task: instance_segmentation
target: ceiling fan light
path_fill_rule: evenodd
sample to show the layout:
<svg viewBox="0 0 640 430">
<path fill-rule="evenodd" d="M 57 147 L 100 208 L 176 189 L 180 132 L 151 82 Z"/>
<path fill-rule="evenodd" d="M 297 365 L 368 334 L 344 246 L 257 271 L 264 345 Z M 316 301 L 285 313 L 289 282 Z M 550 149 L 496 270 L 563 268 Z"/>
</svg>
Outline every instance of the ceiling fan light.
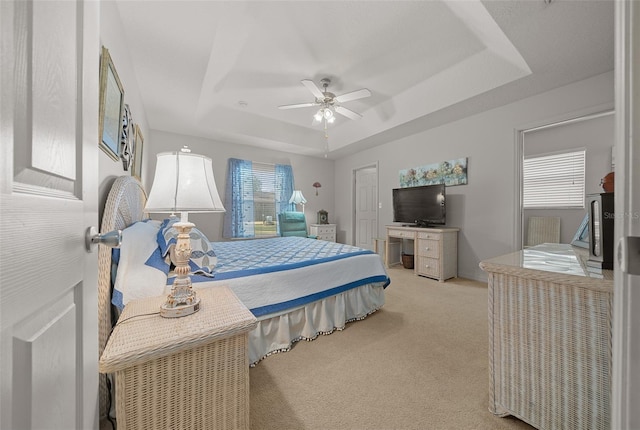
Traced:
<svg viewBox="0 0 640 430">
<path fill-rule="evenodd" d="M 314 115 L 314 119 L 317 121 L 321 121 L 323 117 L 323 115 L 322 110 L 320 110 Z"/>
<path fill-rule="evenodd" d="M 332 115 L 327 121 L 329 123 L 334 123 L 335 121 L 335 116 Z"/>
<path fill-rule="evenodd" d="M 324 118 L 328 120 L 333 117 L 333 113 L 332 110 L 327 108 L 327 109 L 324 110 Z"/>
</svg>

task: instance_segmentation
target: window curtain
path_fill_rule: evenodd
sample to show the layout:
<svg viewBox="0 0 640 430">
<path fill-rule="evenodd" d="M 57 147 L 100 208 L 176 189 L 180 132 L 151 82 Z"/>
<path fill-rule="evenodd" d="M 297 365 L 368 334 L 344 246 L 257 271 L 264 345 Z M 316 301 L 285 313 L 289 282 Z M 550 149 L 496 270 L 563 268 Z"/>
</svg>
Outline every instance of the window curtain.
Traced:
<svg viewBox="0 0 640 430">
<path fill-rule="evenodd" d="M 289 165 L 285 165 L 275 164 L 276 189 L 278 192 L 276 198 L 276 203 L 277 213 L 282 213 L 282 212 L 295 210 L 295 205 L 289 202 L 294 190 L 294 183 L 292 167 Z M 278 234 L 280 234 L 280 226 L 278 222 L 277 227 Z"/>
<path fill-rule="evenodd" d="M 254 172 L 254 164 L 250 161 L 230 158 L 228 162 L 227 180 L 225 190 L 225 206 L 227 210 L 224 217 L 223 238 L 247 238 L 256 237 L 255 224 L 255 195 L 257 183 L 261 190 L 271 190 L 277 214 L 285 211 L 294 210 L 294 205 L 289 203 L 294 187 L 293 173 L 291 165 L 271 165 L 273 169 L 272 175 L 265 174 L 265 165 L 258 163 Z M 265 194 L 264 191 L 261 195 L 261 205 L 263 202 Z M 256 183 L 256 173 L 261 179 Z M 279 224 L 276 232 L 279 234 Z"/>
<path fill-rule="evenodd" d="M 225 202 L 226 212 L 224 218 L 223 237 L 228 238 L 236 238 L 255 237 L 254 226 L 253 187 L 252 161 L 230 158 L 228 161 L 228 166 L 225 196 Z"/>
<path fill-rule="evenodd" d="M 276 164 L 276 188 L 279 192 L 277 198 L 277 203 L 278 213 L 295 210 L 295 205 L 289 202 L 294 190 L 294 183 L 292 167 L 289 165 L 280 165 Z"/>
</svg>

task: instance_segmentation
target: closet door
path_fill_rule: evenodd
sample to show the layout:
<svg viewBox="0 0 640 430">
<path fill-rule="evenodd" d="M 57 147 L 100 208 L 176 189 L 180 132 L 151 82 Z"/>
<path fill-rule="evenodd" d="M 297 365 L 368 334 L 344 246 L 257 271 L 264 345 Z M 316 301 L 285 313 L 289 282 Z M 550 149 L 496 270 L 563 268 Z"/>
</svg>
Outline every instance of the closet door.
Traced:
<svg viewBox="0 0 640 430">
<path fill-rule="evenodd" d="M 354 183 L 355 191 L 354 201 L 355 213 L 355 245 L 365 249 L 373 249 L 373 239 L 377 236 L 378 226 L 377 218 L 378 216 L 378 176 L 377 167 L 373 166 L 359 169 L 355 171 Z"/>
</svg>

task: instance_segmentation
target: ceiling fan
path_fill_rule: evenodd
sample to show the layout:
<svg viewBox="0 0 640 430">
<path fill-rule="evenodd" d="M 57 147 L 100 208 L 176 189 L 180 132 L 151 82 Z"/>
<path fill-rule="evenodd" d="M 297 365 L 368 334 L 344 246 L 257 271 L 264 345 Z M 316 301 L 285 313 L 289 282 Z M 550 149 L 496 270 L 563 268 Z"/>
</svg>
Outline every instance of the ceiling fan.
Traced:
<svg viewBox="0 0 640 430">
<path fill-rule="evenodd" d="M 278 106 L 279 109 L 290 109 L 306 107 L 319 106 L 320 108 L 314 116 L 314 121 L 319 122 L 324 119 L 325 123 L 333 123 L 335 119 L 334 113 L 340 114 L 350 119 L 355 120 L 362 118 L 362 115 L 341 105 L 342 103 L 371 96 L 371 92 L 365 88 L 347 93 L 337 96 L 326 89 L 332 81 L 328 78 L 325 78 L 320 81 L 323 89 L 322 91 L 312 80 L 302 80 L 301 83 L 312 93 L 315 98 L 315 102 L 284 105 Z"/>
</svg>

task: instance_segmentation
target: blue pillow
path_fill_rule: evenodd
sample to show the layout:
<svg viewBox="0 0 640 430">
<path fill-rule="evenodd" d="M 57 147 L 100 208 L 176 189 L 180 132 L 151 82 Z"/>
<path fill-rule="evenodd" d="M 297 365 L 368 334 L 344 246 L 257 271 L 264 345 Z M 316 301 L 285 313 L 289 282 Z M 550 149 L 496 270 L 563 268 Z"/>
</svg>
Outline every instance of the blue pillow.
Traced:
<svg viewBox="0 0 640 430">
<path fill-rule="evenodd" d="M 191 271 L 191 273 L 214 277 L 213 272 L 217 262 L 217 257 L 214 252 L 210 242 L 206 236 L 198 229 L 192 228 L 190 232 L 191 245 L 192 251 L 189 263 Z M 161 225 L 157 235 L 157 240 L 160 250 L 161 256 L 168 262 L 170 262 L 170 251 L 171 247 L 176 245 L 178 233 L 177 229 L 173 227 L 174 223 L 180 220 L 176 217 L 172 217 L 165 219 Z"/>
</svg>

